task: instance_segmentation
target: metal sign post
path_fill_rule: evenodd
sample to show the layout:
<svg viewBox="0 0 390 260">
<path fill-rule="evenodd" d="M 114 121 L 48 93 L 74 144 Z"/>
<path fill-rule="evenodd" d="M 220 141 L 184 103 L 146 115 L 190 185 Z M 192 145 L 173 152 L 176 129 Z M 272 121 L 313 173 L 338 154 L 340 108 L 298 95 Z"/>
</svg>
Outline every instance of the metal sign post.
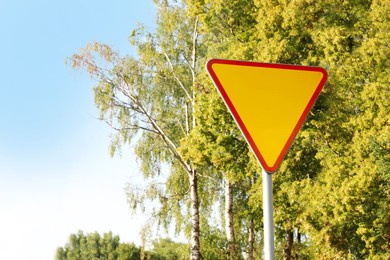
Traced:
<svg viewBox="0 0 390 260">
<path fill-rule="evenodd" d="M 267 173 L 262 167 L 262 174 L 263 196 L 263 203 L 264 225 L 264 238 L 263 236 L 264 244 L 264 260 L 275 260 L 274 251 L 274 232 L 273 209 L 273 204 L 272 181 L 272 174 Z"/>
</svg>

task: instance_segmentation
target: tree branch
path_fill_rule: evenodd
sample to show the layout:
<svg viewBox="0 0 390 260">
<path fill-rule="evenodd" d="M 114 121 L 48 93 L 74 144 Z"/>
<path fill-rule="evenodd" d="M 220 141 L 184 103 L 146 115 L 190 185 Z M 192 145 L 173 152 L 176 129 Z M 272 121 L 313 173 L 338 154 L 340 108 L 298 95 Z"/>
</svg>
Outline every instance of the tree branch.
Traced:
<svg viewBox="0 0 390 260">
<path fill-rule="evenodd" d="M 105 123 L 110 126 L 114 130 L 119 132 L 127 130 L 143 130 L 157 134 L 158 134 L 158 132 L 152 129 L 146 128 L 148 127 L 144 127 L 137 125 L 133 125 L 129 127 L 118 128 L 114 126 L 113 125 L 113 124 L 106 120 L 104 120 Z"/>
<path fill-rule="evenodd" d="M 192 55 L 191 59 L 192 59 L 191 69 L 193 81 L 193 84 L 195 84 L 196 80 L 195 69 L 196 71 L 196 55 L 197 49 L 198 31 L 198 16 L 196 16 L 195 24 L 194 25 L 193 40 L 192 45 L 193 43 L 192 50 Z"/>
<path fill-rule="evenodd" d="M 215 183 L 217 186 L 218 187 L 222 189 L 223 191 L 224 187 L 222 184 L 221 185 L 219 181 L 209 176 L 203 175 L 199 173 L 197 173 L 200 177 L 208 179 Z"/>
<path fill-rule="evenodd" d="M 175 72 L 174 69 L 173 65 L 168 55 L 164 51 L 164 54 L 170 67 L 171 71 L 172 72 L 175 79 L 178 83 L 182 89 L 185 93 L 187 97 L 190 101 L 192 101 L 192 97 L 191 96 L 187 90 L 184 85 L 179 78 Z"/>
</svg>

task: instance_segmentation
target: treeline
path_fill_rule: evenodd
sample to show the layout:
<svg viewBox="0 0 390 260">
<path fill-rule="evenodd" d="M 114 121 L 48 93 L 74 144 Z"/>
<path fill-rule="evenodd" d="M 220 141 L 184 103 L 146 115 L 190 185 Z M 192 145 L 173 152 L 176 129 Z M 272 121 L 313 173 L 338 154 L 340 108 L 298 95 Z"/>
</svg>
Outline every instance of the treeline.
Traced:
<svg viewBox="0 0 390 260">
<path fill-rule="evenodd" d="M 76 234 L 71 234 L 68 241 L 65 246 L 58 248 L 56 252 L 56 260 L 89 260 L 93 259 L 116 260 L 174 260 L 189 259 L 189 246 L 185 244 L 174 242 L 168 238 L 152 241 L 152 250 L 147 250 L 143 247 L 138 247 L 133 243 L 126 243 L 120 242 L 119 236 L 111 234 L 112 232 L 105 233 L 101 235 L 97 232 L 84 234 L 84 232 L 80 231 Z"/>
<path fill-rule="evenodd" d="M 390 259 L 390 88 L 389 44 L 390 40 L 390 0 L 361 0 L 355 1 L 325 0 L 321 1 L 303 0 L 290 1 L 286 0 L 154 0 L 157 9 L 156 28 L 151 31 L 142 26 L 132 31 L 128 41 L 137 49 L 137 57 L 122 56 L 107 45 L 95 41 L 67 60 L 74 69 L 84 68 L 97 82 L 94 92 L 96 104 L 101 118 L 116 131 L 111 147 L 112 155 L 129 146 L 135 149 L 145 181 L 143 186 L 127 185 L 128 203 L 132 209 L 152 210 L 153 219 L 161 226 L 175 225 L 176 230 L 186 234 L 190 243 L 190 259 L 262 259 L 262 190 L 259 166 L 205 71 L 205 63 L 211 58 L 222 58 L 279 63 L 320 66 L 326 69 L 329 75 L 326 85 L 277 173 L 273 176 L 276 258 L 281 259 Z"/>
</svg>

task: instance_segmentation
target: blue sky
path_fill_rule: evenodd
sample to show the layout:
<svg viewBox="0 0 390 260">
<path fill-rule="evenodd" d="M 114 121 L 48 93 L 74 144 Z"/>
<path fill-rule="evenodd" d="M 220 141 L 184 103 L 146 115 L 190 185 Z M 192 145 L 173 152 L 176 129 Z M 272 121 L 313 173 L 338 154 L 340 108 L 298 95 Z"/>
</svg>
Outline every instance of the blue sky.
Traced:
<svg viewBox="0 0 390 260">
<path fill-rule="evenodd" d="M 60 1 L 38 0 L 0 0 L 0 185 L 0 259 L 54 259 L 56 247 L 64 245 L 69 235 L 80 229 L 86 232 L 103 232 L 112 231 L 120 236 L 122 241 L 138 241 L 139 229 L 142 224 L 139 217 L 131 215 L 126 203 L 124 189 L 126 182 L 135 182 L 141 179 L 134 156 L 126 150 L 121 157 L 110 158 L 108 150 L 110 130 L 105 124 L 96 119 L 98 114 L 93 102 L 92 88 L 94 83 L 85 73 L 72 71 L 63 61 L 91 41 L 104 42 L 126 54 L 135 54 L 128 42 L 128 36 L 140 21 L 153 28 L 155 9 L 151 0 L 131 0 L 125 1 L 109 0 L 74 0 Z"/>
</svg>

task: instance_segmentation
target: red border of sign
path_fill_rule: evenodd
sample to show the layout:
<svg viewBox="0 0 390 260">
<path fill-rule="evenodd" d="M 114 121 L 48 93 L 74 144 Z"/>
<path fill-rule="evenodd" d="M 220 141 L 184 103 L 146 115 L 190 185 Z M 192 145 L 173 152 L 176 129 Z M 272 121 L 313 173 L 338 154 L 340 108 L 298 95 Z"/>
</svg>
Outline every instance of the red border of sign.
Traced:
<svg viewBox="0 0 390 260">
<path fill-rule="evenodd" d="M 260 163 L 266 172 L 271 173 L 275 172 L 279 167 L 306 118 L 320 93 L 327 79 L 327 73 L 325 69 L 318 67 L 295 65 L 283 64 L 267 63 L 244 61 L 220 59 L 212 59 L 207 62 L 207 70 L 225 103 L 229 109 L 235 120 Z M 268 165 L 262 155 L 240 117 L 214 71 L 212 67 L 213 64 L 219 64 L 245 66 L 284 69 L 293 70 L 312 71 L 321 72 L 323 76 L 313 95 L 287 141 L 276 161 L 274 165 Z"/>
</svg>

